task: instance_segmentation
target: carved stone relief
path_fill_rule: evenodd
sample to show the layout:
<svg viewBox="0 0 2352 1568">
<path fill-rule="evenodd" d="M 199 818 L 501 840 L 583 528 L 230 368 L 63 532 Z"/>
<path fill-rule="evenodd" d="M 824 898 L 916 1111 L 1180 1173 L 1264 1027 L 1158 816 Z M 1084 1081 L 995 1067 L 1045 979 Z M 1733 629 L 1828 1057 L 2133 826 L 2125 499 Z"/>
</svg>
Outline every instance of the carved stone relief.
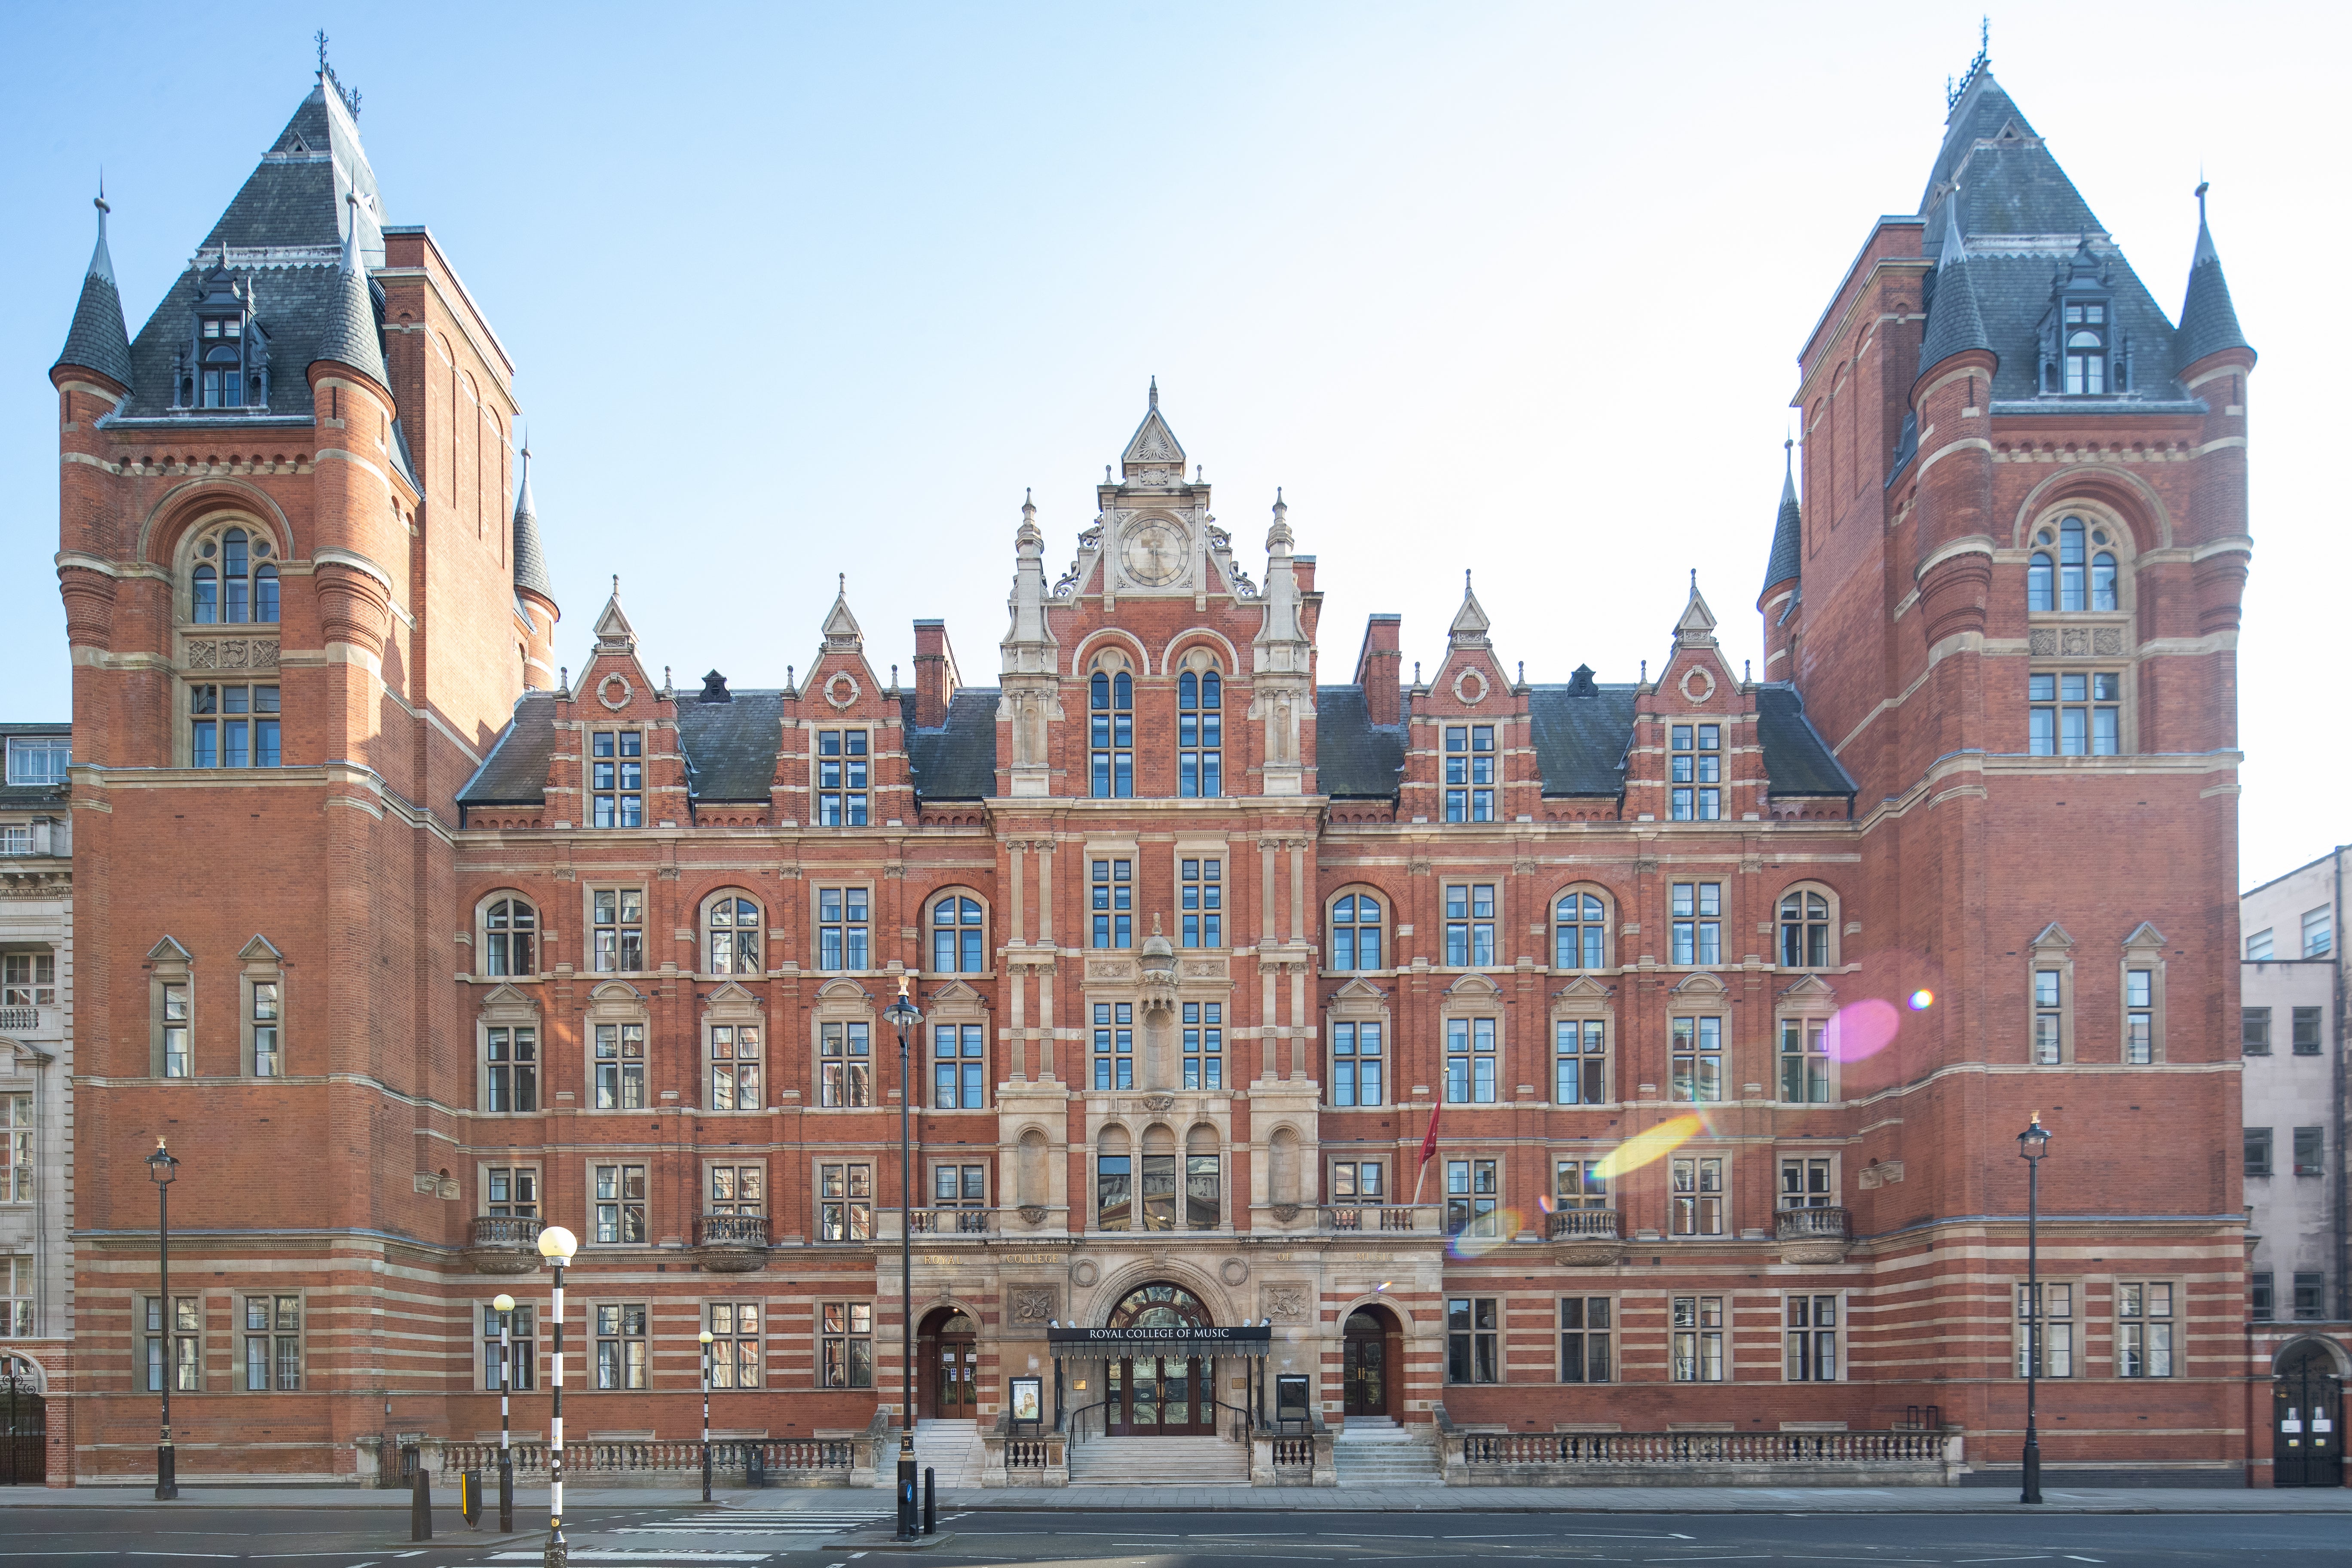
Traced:
<svg viewBox="0 0 2352 1568">
<path fill-rule="evenodd" d="M 1307 1287 L 1302 1284 L 1267 1284 L 1261 1291 L 1262 1316 L 1285 1323 L 1307 1321 L 1309 1314 L 1309 1294 Z"/>
<path fill-rule="evenodd" d="M 1010 1294 L 1010 1319 L 1016 1325 L 1038 1325 L 1058 1317 L 1058 1290 L 1051 1286 L 1024 1286 L 1014 1288 Z"/>
</svg>

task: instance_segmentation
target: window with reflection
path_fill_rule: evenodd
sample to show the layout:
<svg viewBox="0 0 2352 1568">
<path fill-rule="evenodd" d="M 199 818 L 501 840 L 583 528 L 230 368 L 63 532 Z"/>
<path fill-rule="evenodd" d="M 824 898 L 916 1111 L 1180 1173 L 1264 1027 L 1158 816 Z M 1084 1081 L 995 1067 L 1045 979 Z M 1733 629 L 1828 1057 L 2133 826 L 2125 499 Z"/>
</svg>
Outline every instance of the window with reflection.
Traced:
<svg viewBox="0 0 2352 1568">
<path fill-rule="evenodd" d="M 1178 681 L 1179 795 L 1182 797 L 1213 797 L 1222 794 L 1222 677 L 1213 667 L 1197 675 L 1192 670 L 1183 671 Z"/>
<path fill-rule="evenodd" d="M 1604 967 L 1606 931 L 1604 900 L 1596 893 L 1566 892 L 1556 902 L 1554 917 L 1555 968 L 1596 970 Z"/>
<path fill-rule="evenodd" d="M 941 897 L 932 905 L 932 969 L 939 973 L 982 973 L 986 967 L 982 907 L 978 900 L 957 893 Z"/>
<path fill-rule="evenodd" d="M 1098 668 L 1091 678 L 1089 691 L 1091 756 L 1091 795 L 1097 798 L 1130 797 L 1134 795 L 1133 677 L 1123 669 L 1115 675 Z"/>
<path fill-rule="evenodd" d="M 1377 970 L 1382 967 L 1382 907 L 1380 900 L 1369 893 L 1343 895 L 1333 904 L 1331 921 L 1331 969 L 1339 971 Z"/>
<path fill-rule="evenodd" d="M 280 587 L 278 567 L 271 562 L 274 547 L 266 533 L 232 525 L 205 536 L 197 542 L 190 586 L 190 619 L 196 624 L 275 624 L 279 620 Z"/>
<path fill-rule="evenodd" d="M 485 916 L 485 974 L 495 977 L 535 975 L 536 909 L 517 897 L 493 900 Z"/>
<path fill-rule="evenodd" d="M 761 973 L 761 916 L 759 905 L 749 899 L 730 895 L 714 900 L 707 909 L 708 972 L 712 973 L 757 975 Z"/>
<path fill-rule="evenodd" d="M 2069 515 L 2053 527 L 2044 526 L 2038 531 L 2028 566 L 2028 610 L 2039 612 L 2114 611 L 2118 608 L 2116 556 L 2106 547 L 2113 542 L 2107 527 Z"/>
</svg>

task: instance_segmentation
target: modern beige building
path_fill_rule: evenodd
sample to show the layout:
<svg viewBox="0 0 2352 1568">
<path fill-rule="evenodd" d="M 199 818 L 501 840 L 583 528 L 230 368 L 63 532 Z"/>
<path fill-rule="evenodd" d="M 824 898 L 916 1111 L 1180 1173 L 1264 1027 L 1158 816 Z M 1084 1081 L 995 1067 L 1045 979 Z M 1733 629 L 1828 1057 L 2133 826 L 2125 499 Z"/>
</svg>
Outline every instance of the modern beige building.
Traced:
<svg viewBox="0 0 2352 1568">
<path fill-rule="evenodd" d="M 2347 1279 L 2344 1031 L 2347 970 L 2337 931 L 2347 875 L 2352 875 L 2352 845 L 2341 847 L 2242 896 L 2245 1197 L 2254 1240 L 2250 1270 L 2250 1316 L 2256 1321 L 2343 1322 L 2352 1318 Z"/>
</svg>

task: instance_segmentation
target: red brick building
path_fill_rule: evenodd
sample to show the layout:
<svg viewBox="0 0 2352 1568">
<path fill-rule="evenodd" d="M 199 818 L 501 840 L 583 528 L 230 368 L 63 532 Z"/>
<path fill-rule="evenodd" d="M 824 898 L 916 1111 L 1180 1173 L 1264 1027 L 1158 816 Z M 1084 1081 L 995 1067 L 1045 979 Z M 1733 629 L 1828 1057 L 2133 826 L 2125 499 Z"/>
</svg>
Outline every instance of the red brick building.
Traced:
<svg viewBox="0 0 2352 1568">
<path fill-rule="evenodd" d="M 2245 566 L 2245 346 L 2202 231 L 2180 325 L 2166 318 L 1989 71 L 1958 97 L 1918 216 L 1879 219 L 1801 354 L 1804 483 L 1784 490 L 1769 548 L 1760 680 L 1724 658 L 1698 585 L 1657 583 L 1663 639 L 1633 685 L 1521 668 L 1467 588 L 1436 664 L 1408 663 L 1398 617 L 1373 616 L 1346 678 L 1319 665 L 1318 569 L 1276 500 L 1255 584 L 1153 395 L 1063 574 L 1024 505 L 995 684 L 965 685 L 944 625 L 919 620 L 911 682 L 869 663 L 845 590 L 812 664 L 763 689 L 676 689 L 613 595 L 583 667 L 557 675 L 552 601 L 527 481 L 510 519 L 511 363 L 427 230 L 386 226 L 352 118 L 323 79 L 144 330 L 128 339 L 100 248 L 61 363 L 61 574 L 73 650 L 79 970 L 76 1340 L 53 1386 L 59 1472 L 132 1476 L 151 1463 L 155 1385 L 174 1380 L 183 1474 L 344 1475 L 387 1429 L 471 1438 L 497 1425 L 484 1306 L 522 1278 L 541 1223 L 574 1230 L 571 1432 L 686 1437 L 696 1427 L 698 1332 L 718 1336 L 719 1426 L 778 1437 L 859 1430 L 898 1402 L 898 1061 L 884 1008 L 905 979 L 917 1004 L 914 1291 L 922 1415 L 994 1424 L 1018 1375 L 1122 1433 L 1203 1433 L 1299 1374 L 1324 1418 L 1517 1432 L 1885 1428 L 1940 1411 L 1984 1479 L 2013 1467 L 2021 1426 L 2025 1173 L 2014 1140 L 2037 1110 L 2054 1136 L 2042 1189 L 2047 1349 L 2041 1421 L 2053 1477 L 2234 1480 L 2250 1473 L 2237 1128 L 2234 639 Z M 1055 1359 L 1048 1325 L 1271 1325 L 1269 1356 Z M 182 1160 L 172 1301 L 154 1300 L 153 1195 L 142 1162 L 161 1134 Z"/>
</svg>

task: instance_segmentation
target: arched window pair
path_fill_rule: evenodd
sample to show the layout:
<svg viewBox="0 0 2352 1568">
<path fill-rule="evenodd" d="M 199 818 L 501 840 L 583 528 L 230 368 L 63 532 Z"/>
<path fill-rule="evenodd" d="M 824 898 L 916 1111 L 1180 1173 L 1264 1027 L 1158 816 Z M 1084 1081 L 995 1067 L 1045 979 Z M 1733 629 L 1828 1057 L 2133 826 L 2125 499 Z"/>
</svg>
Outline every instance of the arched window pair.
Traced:
<svg viewBox="0 0 2352 1568">
<path fill-rule="evenodd" d="M 749 899 L 728 893 L 713 900 L 706 906 L 706 951 L 709 973 L 758 975 L 763 972 L 760 905 Z"/>
<path fill-rule="evenodd" d="M 1780 904 L 1780 966 L 1790 969 L 1813 969 L 1832 967 L 1835 962 L 1833 905 L 1826 893 L 1810 889 L 1798 889 L 1785 893 Z"/>
<path fill-rule="evenodd" d="M 1554 915 L 1554 968 L 1564 970 L 1598 970 L 1606 966 L 1607 945 L 1606 904 L 1601 894 L 1570 890 L 1560 895 L 1556 902 Z"/>
<path fill-rule="evenodd" d="M 2086 524 L 2083 518 L 2068 516 L 2053 529 L 2046 526 L 2038 531 L 2028 570 L 2028 608 L 2033 612 L 2114 611 L 2117 608 L 2116 556 L 2106 546 L 2113 542 L 2105 524 Z"/>
<path fill-rule="evenodd" d="M 279 619 L 280 591 L 278 566 L 269 563 L 274 548 L 266 534 L 233 526 L 205 537 L 197 544 L 190 587 L 191 620 L 196 624 L 276 624 Z"/>
<path fill-rule="evenodd" d="M 1213 666 L 1198 673 L 1187 668 L 1180 677 L 1178 686 L 1179 796 L 1186 798 L 1220 796 L 1222 790 L 1222 678 Z"/>
<path fill-rule="evenodd" d="M 1223 679 L 1214 665 L 1197 663 L 1205 657 L 1195 653 L 1196 666 L 1185 668 L 1178 678 L 1178 795 L 1183 799 L 1222 795 Z M 1097 798 L 1129 798 L 1135 795 L 1135 729 L 1133 674 L 1107 661 L 1089 679 L 1090 795 Z"/>
<path fill-rule="evenodd" d="M 1332 905 L 1331 924 L 1330 969 L 1337 971 L 1377 970 L 1384 968 L 1382 930 L 1383 911 L 1381 900 L 1370 893 L 1344 894 Z"/>
<path fill-rule="evenodd" d="M 940 897 L 932 907 L 932 971 L 939 973 L 982 973 L 987 968 L 983 909 L 978 900 L 958 893 Z"/>
<path fill-rule="evenodd" d="M 483 974 L 493 977 L 529 977 L 538 973 L 536 963 L 538 924 L 535 908 L 521 898 L 502 897 L 490 903 L 484 917 Z"/>
<path fill-rule="evenodd" d="M 1134 754 L 1133 677 L 1123 669 L 1114 674 L 1098 668 L 1090 679 L 1091 795 L 1097 798 L 1132 797 L 1134 791 Z"/>
</svg>

